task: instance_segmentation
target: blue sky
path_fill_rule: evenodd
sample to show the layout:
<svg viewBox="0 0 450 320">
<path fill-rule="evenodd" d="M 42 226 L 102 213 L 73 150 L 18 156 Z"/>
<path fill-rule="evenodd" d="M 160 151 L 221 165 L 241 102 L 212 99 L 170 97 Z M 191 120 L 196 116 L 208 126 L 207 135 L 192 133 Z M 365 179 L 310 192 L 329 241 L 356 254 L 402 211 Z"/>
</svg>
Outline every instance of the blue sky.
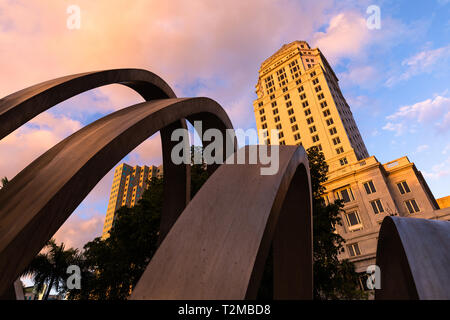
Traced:
<svg viewBox="0 0 450 320">
<path fill-rule="evenodd" d="M 125 67 L 143 68 L 155 72 L 168 82 L 179 96 L 207 96 L 219 102 L 227 111 L 236 128 L 256 128 L 252 107 L 260 64 L 284 44 L 296 40 L 306 40 L 314 47 L 319 47 L 338 76 L 341 89 L 351 108 L 369 152 L 381 162 L 387 162 L 406 155 L 422 172 L 436 198 L 450 195 L 450 40 L 450 0 L 412 1 L 338 1 L 328 0 L 306 1 L 282 0 L 216 1 L 132 1 L 54 1 L 44 0 L 40 2 L 0 0 L 0 67 L 3 75 L 0 79 L 0 96 L 5 96 L 24 87 L 64 75 L 87 71 Z M 109 113 L 142 100 L 127 88 L 114 85 L 91 91 L 70 99 L 35 119 L 0 142 L 0 175 L 12 177 L 43 152 L 83 126 Z M 68 220 L 57 235 L 59 240 L 78 247 L 100 234 L 107 205 L 112 176 L 111 171 L 97 186 Z M 123 160 L 131 164 L 160 164 L 161 156 L 158 137 L 151 137 Z M 78 30 L 67 30 L 67 5 L 75 3 L 80 7 L 82 27 Z M 381 10 L 381 29 L 368 30 L 366 8 L 376 4 Z M 4 154 L 15 157 L 14 163 L 8 162 Z"/>
</svg>

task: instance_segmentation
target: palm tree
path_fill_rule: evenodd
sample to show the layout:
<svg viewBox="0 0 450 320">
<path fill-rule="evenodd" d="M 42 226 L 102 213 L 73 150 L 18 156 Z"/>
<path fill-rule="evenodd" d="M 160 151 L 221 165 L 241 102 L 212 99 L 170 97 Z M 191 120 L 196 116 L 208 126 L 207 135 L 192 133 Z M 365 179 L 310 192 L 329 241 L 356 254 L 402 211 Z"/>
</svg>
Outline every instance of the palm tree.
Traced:
<svg viewBox="0 0 450 320">
<path fill-rule="evenodd" d="M 6 176 L 1 179 L 2 188 L 3 188 L 7 185 L 9 181 L 7 177 Z"/>
<path fill-rule="evenodd" d="M 32 261 L 22 274 L 22 276 L 32 276 L 35 284 L 35 289 L 37 292 L 41 292 L 46 284 L 47 286 L 46 291 L 43 297 L 43 300 L 47 300 L 51 289 L 53 288 L 60 293 L 61 293 L 67 290 L 65 282 L 68 276 L 67 271 L 68 266 L 74 264 L 78 264 L 78 260 L 80 256 L 77 249 L 70 248 L 66 250 L 63 242 L 58 246 L 53 238 L 43 247 L 47 249 L 45 253 L 39 253 Z"/>
</svg>

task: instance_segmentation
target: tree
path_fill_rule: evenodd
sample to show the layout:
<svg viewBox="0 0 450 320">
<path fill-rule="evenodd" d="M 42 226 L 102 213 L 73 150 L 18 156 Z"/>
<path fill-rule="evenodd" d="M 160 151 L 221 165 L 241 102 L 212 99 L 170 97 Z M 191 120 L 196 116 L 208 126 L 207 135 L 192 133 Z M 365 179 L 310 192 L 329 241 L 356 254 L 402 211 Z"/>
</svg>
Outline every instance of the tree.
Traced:
<svg viewBox="0 0 450 320">
<path fill-rule="evenodd" d="M 343 245 L 345 241 L 340 235 L 336 233 L 336 225 L 342 225 L 341 214 L 343 211 L 343 202 L 337 199 L 334 203 L 326 204 L 323 198 L 325 191 L 323 183 L 327 181 L 328 165 L 326 164 L 324 154 L 315 146 L 307 150 L 310 172 L 313 201 L 313 251 L 314 273 L 314 299 L 361 299 L 367 296 L 359 289 L 358 284 L 359 276 L 355 271 L 354 264 L 348 260 L 338 260 L 339 253 L 343 251 Z"/>
<path fill-rule="evenodd" d="M 98 299 L 103 300 L 110 299 L 114 300 L 127 298 L 141 276 L 157 248 L 161 212 L 162 208 L 163 178 L 154 177 L 149 182 L 149 187 L 135 206 L 131 208 L 123 207 L 116 212 L 116 218 L 110 231 L 110 236 L 106 239 L 96 238 L 84 246 L 82 269 L 82 285 L 80 290 L 74 289 L 69 292 L 68 299 Z"/>
<path fill-rule="evenodd" d="M 33 276 L 36 291 L 41 292 L 47 285 L 43 300 L 47 300 L 52 287 L 61 294 L 67 290 L 66 283 L 67 277 L 68 279 L 67 268 L 71 265 L 75 265 L 79 264 L 79 254 L 77 249 L 70 248 L 66 250 L 64 243 L 57 245 L 54 239 L 50 239 L 44 248 L 46 252 L 40 253 L 33 259 L 28 267 L 23 271 L 22 276 Z"/>
<path fill-rule="evenodd" d="M 9 181 L 7 177 L 6 176 L 1 179 L 2 187 L 3 189 L 9 182 Z"/>
</svg>

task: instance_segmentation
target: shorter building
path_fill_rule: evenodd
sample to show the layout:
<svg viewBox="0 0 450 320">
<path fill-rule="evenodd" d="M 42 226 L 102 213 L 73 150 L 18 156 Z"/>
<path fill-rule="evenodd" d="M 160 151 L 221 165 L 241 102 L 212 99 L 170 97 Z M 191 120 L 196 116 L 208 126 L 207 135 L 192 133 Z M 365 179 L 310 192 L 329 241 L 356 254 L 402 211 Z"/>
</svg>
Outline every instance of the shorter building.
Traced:
<svg viewBox="0 0 450 320">
<path fill-rule="evenodd" d="M 444 197 L 436 199 L 438 204 L 441 209 L 448 208 L 450 207 L 450 196 L 445 196 L 447 197 Z"/>
<path fill-rule="evenodd" d="M 109 236 L 109 232 L 116 216 L 116 211 L 122 206 L 133 207 L 142 196 L 143 192 L 148 188 L 148 181 L 153 177 L 161 177 L 163 173 L 162 165 L 158 166 L 142 166 L 144 167 L 136 166 L 133 167 L 125 163 L 123 163 L 116 167 L 114 176 L 106 215 L 102 234 L 102 238 L 105 239 Z"/>
<path fill-rule="evenodd" d="M 355 264 L 356 271 L 364 273 L 369 265 L 375 264 L 379 229 L 384 218 L 389 215 L 407 217 L 444 220 L 450 220 L 450 208 L 441 210 L 421 173 L 416 167 L 406 156 L 384 164 L 379 163 L 375 156 L 367 158 L 345 166 L 328 174 L 328 180 L 323 184 L 327 191 L 325 200 L 329 203 L 337 199 L 344 200 L 344 211 L 342 215 L 342 226 L 337 226 L 337 232 L 346 240 L 345 249 L 340 256 L 341 260 L 347 258 Z"/>
</svg>

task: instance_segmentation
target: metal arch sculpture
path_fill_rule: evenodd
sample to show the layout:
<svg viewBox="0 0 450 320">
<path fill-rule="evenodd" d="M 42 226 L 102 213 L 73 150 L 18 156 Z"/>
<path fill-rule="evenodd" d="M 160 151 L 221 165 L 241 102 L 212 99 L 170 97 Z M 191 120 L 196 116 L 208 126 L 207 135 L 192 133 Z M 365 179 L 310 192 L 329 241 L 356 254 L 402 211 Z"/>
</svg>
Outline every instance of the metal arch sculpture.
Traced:
<svg viewBox="0 0 450 320">
<path fill-rule="evenodd" d="M 293 146 L 284 146 L 279 148 L 280 162 L 278 173 L 271 176 L 260 176 L 260 164 L 233 165 L 229 164 L 221 165 L 194 197 L 172 228 L 155 254 L 131 295 L 131 299 L 255 299 L 270 246 L 273 245 L 274 269 L 274 299 L 312 299 L 312 241 L 311 192 L 308 162 L 304 148 Z"/>
<path fill-rule="evenodd" d="M 381 288 L 375 291 L 375 299 L 380 300 L 407 299 L 411 300 L 450 299 L 450 289 L 448 285 L 450 278 L 450 222 L 423 219 L 399 217 L 385 217 L 380 230 L 377 251 L 376 264 L 380 268 Z"/>
<path fill-rule="evenodd" d="M 154 132 L 161 130 L 166 182 L 168 173 L 173 177 L 171 186 L 180 181 L 185 187 L 178 188 L 185 199 L 183 206 L 188 202 L 189 186 L 188 171 L 183 168 L 181 181 L 176 173 L 180 173 L 179 166 L 167 171 L 174 164 L 165 162 L 173 144 L 167 139 L 175 128 L 185 127 L 185 118 L 191 121 L 203 120 L 203 128 L 232 129 L 231 122 L 223 109 L 216 102 L 205 98 L 183 99 L 169 99 L 174 94 L 161 78 L 146 71 L 131 69 L 121 69 L 75 75 L 52 80 L 23 90 L 0 100 L 0 138 L 5 136 L 38 114 L 58 103 L 79 93 L 105 84 L 120 83 L 135 89 L 147 100 L 162 99 L 139 104 L 120 110 L 93 123 L 70 136 L 42 155 L 15 177 L 10 182 L 0 193 L 0 296 L 6 296 L 8 287 L 100 179 L 125 155 Z M 229 297 L 255 297 L 268 249 L 273 238 L 275 266 L 275 296 L 279 298 L 312 298 L 311 197 L 307 162 L 303 148 L 286 147 L 282 151 L 282 168 L 280 173 L 271 178 L 258 179 L 261 193 L 252 201 L 251 214 L 259 222 L 256 236 L 249 234 L 247 248 L 252 249 L 250 259 L 242 260 L 238 266 L 247 270 L 247 279 L 236 287 L 240 293 L 228 291 Z M 218 174 L 212 174 L 211 181 L 221 180 L 222 186 L 227 186 L 239 177 L 239 172 L 246 173 L 240 176 L 252 179 L 258 166 L 227 166 Z M 161 232 L 164 237 L 176 220 L 181 210 L 163 210 Z M 192 208 L 201 207 L 216 182 L 212 182 L 206 190 L 201 192 L 203 200 L 197 200 Z M 168 192 L 178 193 L 176 188 L 169 188 L 165 187 L 164 205 L 174 203 Z M 257 217 L 258 201 L 265 198 L 262 217 Z M 223 291 L 218 289 L 207 298 L 217 299 Z M 300 195 L 303 214 L 297 215 Z M 217 228 L 218 234 L 223 232 L 228 226 L 224 225 Z M 249 202 L 240 198 L 241 210 Z M 145 277 L 139 283 L 141 287 L 146 285 Z M 290 256 L 291 250 L 297 251 L 298 255 Z M 246 228 L 252 228 L 252 224 L 247 221 Z M 171 241 L 163 241 L 162 244 L 170 245 Z M 236 236 L 243 231 L 235 230 Z M 229 215 L 224 209 L 223 216 Z M 230 218 L 240 218 L 233 214 Z M 187 225 L 180 223 L 181 229 Z M 210 263 L 206 268 L 214 267 Z M 302 230 L 299 238 L 298 229 Z M 216 191 L 215 196 L 221 197 Z"/>
<path fill-rule="evenodd" d="M 149 136 L 180 119 L 201 120 L 208 126 L 213 126 L 223 131 L 232 128 L 231 122 L 223 109 L 213 100 L 206 98 L 188 98 L 186 99 L 163 99 L 138 104 L 115 112 L 85 127 L 59 143 L 36 160 L 11 180 L 7 187 L 0 192 L 0 271 L 0 293 L 6 292 L 7 288 L 64 222 L 83 199 L 105 174 L 121 159 Z M 169 229 L 178 216 L 166 217 L 166 225 L 160 227 Z"/>
</svg>

